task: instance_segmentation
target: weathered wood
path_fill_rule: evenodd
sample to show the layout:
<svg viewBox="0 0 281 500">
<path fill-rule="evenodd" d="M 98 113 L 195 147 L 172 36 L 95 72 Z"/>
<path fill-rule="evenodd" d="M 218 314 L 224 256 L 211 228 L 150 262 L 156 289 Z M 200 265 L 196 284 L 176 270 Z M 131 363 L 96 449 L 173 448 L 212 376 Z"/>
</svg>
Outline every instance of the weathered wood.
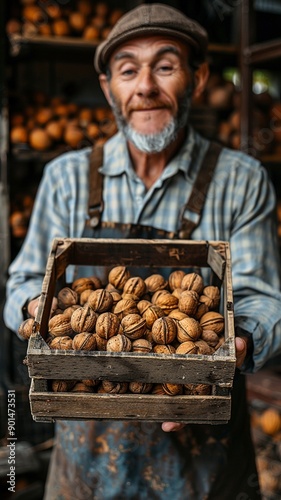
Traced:
<svg viewBox="0 0 281 500">
<path fill-rule="evenodd" d="M 122 395 L 70 393 L 37 393 L 33 392 L 31 395 L 31 411 L 34 416 L 52 418 L 55 420 L 60 418 L 83 419 L 129 420 L 133 419 L 138 420 L 163 422 L 171 419 L 182 422 L 189 423 L 223 423 L 229 420 L 230 416 L 230 404 L 231 400 L 230 396 L 219 396 L 215 397 L 211 396 L 206 397 L 202 396 L 157 396 L 157 404 L 154 395 L 138 395 L 124 394 Z"/>
<path fill-rule="evenodd" d="M 83 352 L 51 350 L 39 353 L 29 349 L 28 358 L 29 377 L 53 379 L 93 379 L 119 381 L 133 381 L 157 383 L 203 383 L 207 384 L 230 383 L 233 379 L 235 367 L 235 358 L 200 355 L 172 355 L 168 356 L 155 354 L 118 353 L 95 351 Z"/>
</svg>

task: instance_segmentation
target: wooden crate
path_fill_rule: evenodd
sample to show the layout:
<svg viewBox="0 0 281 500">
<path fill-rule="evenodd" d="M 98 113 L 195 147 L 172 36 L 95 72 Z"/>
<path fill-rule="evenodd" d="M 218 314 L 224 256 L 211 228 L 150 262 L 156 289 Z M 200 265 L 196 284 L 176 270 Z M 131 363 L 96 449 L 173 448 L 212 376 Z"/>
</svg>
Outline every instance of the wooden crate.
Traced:
<svg viewBox="0 0 281 500">
<path fill-rule="evenodd" d="M 38 421 L 54 421 L 58 419 L 105 419 L 157 421 L 177 421 L 189 423 L 226 423 L 230 417 L 231 395 L 235 366 L 234 326 L 230 252 L 228 243 L 220 241 L 215 242 L 171 240 L 128 240 L 86 239 L 55 239 L 48 261 L 34 331 L 29 341 L 27 356 L 29 375 L 32 379 L 30 394 L 31 411 L 34 419 Z M 45 341 L 48 331 L 48 320 L 51 308 L 51 303 L 59 281 L 64 279 L 66 269 L 70 265 L 92 265 L 107 266 L 124 265 L 128 267 L 149 268 L 149 275 L 157 268 L 211 268 L 212 283 L 221 287 L 225 322 L 225 343 L 212 355 L 172 355 L 133 353 L 119 353 L 91 351 L 71 351 L 51 350 Z M 182 395 L 173 397 L 148 394 L 115 394 L 58 392 L 50 392 L 48 381 L 52 379 L 93 379 L 119 381 L 135 381 L 157 383 L 200 383 L 212 385 L 212 394 L 208 396 Z"/>
</svg>

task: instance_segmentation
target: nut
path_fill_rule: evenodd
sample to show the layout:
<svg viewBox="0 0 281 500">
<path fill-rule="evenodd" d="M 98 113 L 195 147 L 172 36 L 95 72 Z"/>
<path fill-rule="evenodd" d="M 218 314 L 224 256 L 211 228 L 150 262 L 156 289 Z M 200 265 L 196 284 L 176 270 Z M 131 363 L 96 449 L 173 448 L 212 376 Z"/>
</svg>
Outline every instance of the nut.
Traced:
<svg viewBox="0 0 281 500">
<path fill-rule="evenodd" d="M 146 320 L 143 318 L 138 314 L 127 314 L 121 321 L 121 325 L 123 329 L 123 333 L 132 340 L 139 339 L 143 336 L 147 328 L 146 325 Z"/>
<path fill-rule="evenodd" d="M 195 344 L 198 349 L 197 353 L 199 354 L 206 355 L 212 355 L 215 351 L 215 349 L 208 344 L 208 343 L 201 339 L 200 339 L 196 341 Z"/>
<path fill-rule="evenodd" d="M 60 312 L 62 313 L 70 319 L 74 311 L 80 307 L 79 304 L 76 304 L 67 308 L 63 311 Z"/>
<path fill-rule="evenodd" d="M 161 354 L 168 355 L 175 354 L 176 350 L 175 347 L 174 347 L 171 345 L 156 344 L 153 348 L 153 352 L 157 354 Z"/>
<path fill-rule="evenodd" d="M 159 383 L 158 384 L 154 384 L 153 388 L 151 392 L 153 393 L 151 394 L 160 395 L 167 395 L 163 388 L 163 385 Z"/>
<path fill-rule="evenodd" d="M 195 312 L 195 316 L 194 314 L 195 319 L 200 320 L 200 319 L 203 315 L 204 314 L 209 311 L 207 304 L 199 302 L 196 313 Z"/>
<path fill-rule="evenodd" d="M 174 384 L 166 383 L 162 385 L 162 386 L 165 393 L 170 396 L 174 396 L 179 395 L 183 393 L 183 386 L 180 384 Z"/>
<path fill-rule="evenodd" d="M 69 287 L 64 287 L 59 291 L 57 296 L 58 306 L 60 309 L 64 310 L 69 307 L 74 305 L 77 304 L 78 300 L 78 296 L 77 292 Z"/>
<path fill-rule="evenodd" d="M 219 337 L 215 331 L 203 329 L 201 336 L 201 339 L 208 343 L 211 347 L 216 347 L 219 341 Z"/>
<path fill-rule="evenodd" d="M 154 305 L 152 305 L 148 308 L 147 308 L 143 314 L 144 319 L 145 317 L 147 328 L 151 329 L 154 322 L 159 318 L 164 316 L 165 314 L 161 307 Z"/>
<path fill-rule="evenodd" d="M 81 381 L 83 382 L 82 383 L 87 386 L 94 387 L 96 387 L 99 383 L 99 381 L 98 380 L 86 379 Z"/>
<path fill-rule="evenodd" d="M 91 289 L 87 289 L 83 291 L 80 296 L 80 300 L 79 301 L 81 306 L 85 305 L 88 300 L 89 295 L 91 294 L 93 290 Z"/>
<path fill-rule="evenodd" d="M 158 344 L 164 345 L 169 344 L 173 342 L 177 335 L 177 329 L 176 322 L 172 318 L 166 317 L 160 317 L 153 323 L 151 331 L 152 331 L 152 337 L 154 341 Z"/>
<path fill-rule="evenodd" d="M 18 334 L 24 339 L 28 340 L 33 332 L 33 328 L 35 320 L 32 318 L 28 318 L 20 324 L 18 331 Z"/>
<path fill-rule="evenodd" d="M 201 335 L 202 331 L 202 327 L 200 325 L 198 321 L 193 318 L 189 317 L 183 319 L 178 322 L 178 327 L 177 338 L 180 343 L 188 341 L 186 340 L 190 340 L 194 341 L 198 340 Z"/>
<path fill-rule="evenodd" d="M 156 292 L 154 292 L 151 298 L 151 302 L 152 304 L 156 304 L 157 301 L 159 297 L 165 294 L 171 295 L 170 294 L 169 290 L 165 289 L 161 290 L 157 290 Z"/>
<path fill-rule="evenodd" d="M 144 394 L 148 393 L 152 390 L 153 386 L 153 384 L 152 383 L 138 382 L 130 382 L 129 385 L 129 391 L 135 394 Z"/>
<path fill-rule="evenodd" d="M 71 336 L 73 335 L 73 331 L 71 325 L 70 319 L 67 315 L 63 314 L 58 314 L 50 319 L 48 325 L 48 329 L 50 334 L 54 336 L 67 336 L 67 335 Z"/>
<path fill-rule="evenodd" d="M 71 392 L 80 392 L 85 393 L 83 392 L 90 393 L 94 392 L 94 388 L 91 386 L 84 384 L 86 383 L 80 382 L 76 382 L 76 384 L 72 387 Z"/>
<path fill-rule="evenodd" d="M 160 307 L 164 312 L 167 316 L 171 311 L 171 310 L 179 308 L 178 307 L 178 298 L 170 293 L 168 292 L 169 293 L 162 294 L 157 297 L 156 301 L 154 301 L 154 304 Z"/>
<path fill-rule="evenodd" d="M 71 326 L 73 330 L 77 333 L 86 332 L 93 332 L 96 324 L 97 319 L 97 315 L 94 311 L 90 306 L 86 304 L 85 306 L 79 308 L 74 311 L 71 317 Z"/>
<path fill-rule="evenodd" d="M 185 276 L 186 273 L 182 270 L 174 270 L 170 275 L 168 281 L 170 290 L 173 291 L 177 288 L 181 288 L 181 284 L 184 276 Z"/>
<path fill-rule="evenodd" d="M 130 277 L 130 273 L 128 269 L 124 266 L 117 266 L 112 269 L 111 270 L 108 275 L 108 282 L 113 285 L 116 289 L 121 290 L 122 290 L 126 282 Z"/>
<path fill-rule="evenodd" d="M 138 314 L 139 310 L 138 312 L 137 306 L 135 301 L 131 299 L 121 299 L 114 307 L 113 312 L 121 319 L 127 315 L 127 314 L 131 314 L 135 313 Z"/>
<path fill-rule="evenodd" d="M 123 293 L 125 294 L 129 294 L 127 293 L 137 296 L 139 299 L 146 291 L 146 285 L 144 281 L 141 277 L 130 277 L 126 282 L 123 288 Z"/>
<path fill-rule="evenodd" d="M 156 292 L 156 291 L 165 289 L 168 285 L 168 283 L 162 275 L 158 274 L 152 274 L 144 280 L 145 282 L 147 292 L 152 293 Z"/>
<path fill-rule="evenodd" d="M 53 338 L 49 344 L 49 347 L 52 349 L 67 350 L 71 350 L 73 349 L 72 344 L 72 338 L 68 336 L 60 336 L 62 337 L 57 337 Z"/>
<path fill-rule="evenodd" d="M 109 393 L 113 394 L 117 393 L 122 394 L 126 393 L 128 389 L 128 383 L 124 382 L 120 383 L 121 382 L 103 381 L 102 382 L 102 387 L 105 393 Z"/>
<path fill-rule="evenodd" d="M 220 313 L 212 311 L 210 311 L 206 313 L 200 318 L 200 324 L 203 329 L 212 330 L 218 334 L 218 335 L 222 334 L 222 333 L 224 329 L 224 318 Z"/>
<path fill-rule="evenodd" d="M 199 299 L 200 304 L 201 303 L 205 303 L 208 307 L 209 309 L 213 310 L 218 308 L 220 301 L 220 291 L 218 287 L 216 286 L 205 286 L 203 290 L 202 294 Z"/>
<path fill-rule="evenodd" d="M 197 347 L 194 342 L 190 341 L 187 341 L 182 343 L 177 347 L 176 352 L 176 354 L 197 354 Z"/>
<path fill-rule="evenodd" d="M 152 351 L 153 347 L 152 348 L 152 344 L 150 341 L 143 338 L 139 338 L 141 339 L 137 339 L 132 342 L 132 351 L 135 352 L 142 352 L 147 353 Z"/>
<path fill-rule="evenodd" d="M 137 308 L 140 314 L 143 315 L 144 312 L 150 307 L 151 307 L 152 303 L 148 300 L 142 299 L 137 304 Z"/>
<path fill-rule="evenodd" d="M 52 391 L 55 392 L 66 392 L 70 391 L 73 387 L 75 385 L 76 381 L 72 380 L 53 380 L 52 383 Z"/>
<path fill-rule="evenodd" d="M 189 316 L 186 314 L 178 309 L 175 309 L 171 311 L 168 316 L 169 317 L 177 321 L 179 321 Z"/>
<path fill-rule="evenodd" d="M 82 295 L 81 294 L 84 290 L 91 289 L 93 290 L 94 289 L 94 285 L 93 281 L 89 278 L 79 278 L 72 282 L 72 289 L 78 293 L 78 295 Z"/>
<path fill-rule="evenodd" d="M 184 392 L 185 394 L 196 395 L 210 395 L 212 387 L 210 385 L 202 384 L 185 384 L 184 387 Z"/>
<path fill-rule="evenodd" d="M 92 282 L 94 286 L 93 290 L 94 289 L 98 289 L 102 288 L 102 283 L 99 277 L 95 276 L 90 276 L 89 278 Z"/>
<path fill-rule="evenodd" d="M 198 295 L 201 295 L 204 287 L 203 279 L 199 274 L 195 273 L 189 273 L 184 276 L 182 280 L 181 285 L 182 290 L 192 290 L 198 293 Z"/>
<path fill-rule="evenodd" d="M 129 338 L 122 334 L 118 334 L 108 339 L 106 350 L 110 352 L 127 352 L 131 351 L 131 342 Z"/>
<path fill-rule="evenodd" d="M 194 316 L 196 313 L 197 308 L 199 299 L 199 295 L 195 291 L 191 290 L 184 290 L 181 294 L 178 301 L 178 306 L 179 310 L 185 313 L 189 316 Z"/>
<path fill-rule="evenodd" d="M 96 350 L 101 351 L 106 351 L 107 343 L 107 339 L 105 339 L 99 336 L 98 334 L 94 334 L 96 339 Z"/>
<path fill-rule="evenodd" d="M 88 298 L 88 303 L 92 309 L 96 312 L 101 313 L 110 310 L 113 304 L 113 299 L 111 293 L 104 289 L 99 289 L 92 291 Z"/>
<path fill-rule="evenodd" d="M 107 312 L 100 314 L 100 315 L 97 320 L 96 325 L 96 329 L 95 329 L 98 336 L 102 338 L 107 340 L 115 335 L 117 335 L 119 331 L 120 324 L 120 320 L 119 319 L 116 315 L 111 312 Z"/>
<path fill-rule="evenodd" d="M 76 335 L 73 339 L 73 343 L 72 343 L 74 351 L 75 350 L 84 350 L 88 351 L 95 350 L 96 348 L 96 338 L 94 334 L 86 332 L 81 332 Z"/>
</svg>

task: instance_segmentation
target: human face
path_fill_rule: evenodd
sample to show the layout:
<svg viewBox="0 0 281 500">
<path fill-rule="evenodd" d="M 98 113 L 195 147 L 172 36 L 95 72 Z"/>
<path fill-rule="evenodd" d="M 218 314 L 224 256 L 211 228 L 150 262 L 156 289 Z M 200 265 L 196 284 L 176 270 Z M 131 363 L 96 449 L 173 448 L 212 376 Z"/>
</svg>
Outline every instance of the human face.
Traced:
<svg viewBox="0 0 281 500">
<path fill-rule="evenodd" d="M 106 96 L 113 107 L 119 128 L 125 131 L 125 136 L 130 130 L 129 140 L 134 136 L 144 137 L 157 138 L 161 139 L 156 141 L 160 148 L 166 145 L 166 138 L 163 143 L 163 134 L 170 140 L 174 140 L 179 128 L 184 127 L 187 121 L 189 105 L 192 89 L 192 75 L 188 65 L 188 48 L 181 42 L 173 39 L 152 36 L 148 38 L 140 38 L 122 45 L 112 55 L 110 62 L 111 79 L 102 78 L 101 83 Z"/>
</svg>

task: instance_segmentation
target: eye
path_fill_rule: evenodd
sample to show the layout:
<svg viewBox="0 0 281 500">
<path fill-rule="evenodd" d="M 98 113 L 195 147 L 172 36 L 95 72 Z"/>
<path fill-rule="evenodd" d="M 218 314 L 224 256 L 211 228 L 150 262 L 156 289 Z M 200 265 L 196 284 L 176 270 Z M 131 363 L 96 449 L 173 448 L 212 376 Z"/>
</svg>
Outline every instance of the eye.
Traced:
<svg viewBox="0 0 281 500">
<path fill-rule="evenodd" d="M 156 70 L 157 73 L 165 75 L 168 75 L 172 73 L 174 69 L 173 65 L 169 63 L 161 63 L 157 65 Z"/>
</svg>

